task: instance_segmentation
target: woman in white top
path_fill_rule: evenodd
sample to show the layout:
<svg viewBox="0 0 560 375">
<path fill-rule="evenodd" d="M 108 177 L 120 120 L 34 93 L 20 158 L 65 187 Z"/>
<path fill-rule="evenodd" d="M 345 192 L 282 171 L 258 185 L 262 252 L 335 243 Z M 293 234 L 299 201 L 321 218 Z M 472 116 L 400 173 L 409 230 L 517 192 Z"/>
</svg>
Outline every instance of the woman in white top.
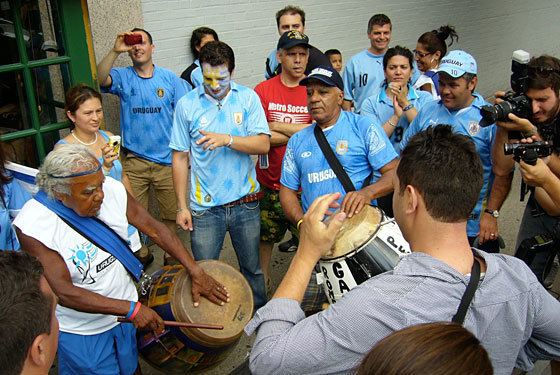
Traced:
<svg viewBox="0 0 560 375">
<path fill-rule="evenodd" d="M 442 58 L 446 55 L 448 46 L 445 40 L 450 39 L 449 47 L 454 41 L 458 40 L 458 36 L 453 26 L 445 25 L 436 30 L 432 30 L 421 35 L 417 42 L 416 50 L 414 50 L 415 58 L 418 68 L 423 74 L 417 80 L 414 85 L 415 89 L 423 90 L 431 93 L 433 99 L 439 99 L 437 69 Z"/>
</svg>

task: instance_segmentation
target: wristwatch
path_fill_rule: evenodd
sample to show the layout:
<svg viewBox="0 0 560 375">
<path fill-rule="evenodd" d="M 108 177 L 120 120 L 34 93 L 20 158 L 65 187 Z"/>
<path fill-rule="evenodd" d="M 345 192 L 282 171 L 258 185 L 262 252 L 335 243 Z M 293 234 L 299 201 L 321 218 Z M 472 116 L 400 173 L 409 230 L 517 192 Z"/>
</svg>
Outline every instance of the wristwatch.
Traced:
<svg viewBox="0 0 560 375">
<path fill-rule="evenodd" d="M 499 218 L 499 211 L 497 210 L 491 210 L 487 208 L 483 211 L 491 215 L 495 218 Z"/>
</svg>

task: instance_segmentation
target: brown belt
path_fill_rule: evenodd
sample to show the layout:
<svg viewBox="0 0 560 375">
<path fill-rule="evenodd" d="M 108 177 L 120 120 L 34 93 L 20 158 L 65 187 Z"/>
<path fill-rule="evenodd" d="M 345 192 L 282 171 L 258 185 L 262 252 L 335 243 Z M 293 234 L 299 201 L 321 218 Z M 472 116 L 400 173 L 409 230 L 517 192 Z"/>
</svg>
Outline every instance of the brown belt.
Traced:
<svg viewBox="0 0 560 375">
<path fill-rule="evenodd" d="M 251 194 L 249 194 L 237 200 L 224 204 L 224 206 L 228 207 L 235 206 L 240 204 L 253 202 L 261 200 L 264 196 L 264 192 L 260 191 L 259 192 Z"/>
</svg>

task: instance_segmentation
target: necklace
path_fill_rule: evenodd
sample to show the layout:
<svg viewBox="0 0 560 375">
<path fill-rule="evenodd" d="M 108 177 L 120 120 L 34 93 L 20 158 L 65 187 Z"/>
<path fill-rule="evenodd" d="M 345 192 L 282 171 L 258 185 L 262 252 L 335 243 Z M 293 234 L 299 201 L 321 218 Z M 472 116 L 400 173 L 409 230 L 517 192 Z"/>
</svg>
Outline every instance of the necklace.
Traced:
<svg viewBox="0 0 560 375">
<path fill-rule="evenodd" d="M 75 140 L 79 142 L 81 144 L 86 146 L 90 146 L 96 143 L 98 139 L 97 131 L 95 134 L 95 137 L 93 141 L 88 143 L 81 140 L 75 135 L 73 130 L 72 129 L 71 134 Z"/>
</svg>

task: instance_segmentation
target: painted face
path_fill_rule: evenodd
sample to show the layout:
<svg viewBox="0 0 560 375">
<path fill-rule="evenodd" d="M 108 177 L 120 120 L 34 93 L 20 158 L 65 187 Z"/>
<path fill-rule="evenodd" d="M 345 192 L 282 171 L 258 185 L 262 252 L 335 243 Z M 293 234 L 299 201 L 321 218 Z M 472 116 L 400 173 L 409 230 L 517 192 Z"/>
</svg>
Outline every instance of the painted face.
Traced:
<svg viewBox="0 0 560 375">
<path fill-rule="evenodd" d="M 98 131 L 101 122 L 103 118 L 103 108 L 99 98 L 90 98 L 81 104 L 75 113 L 67 112 L 68 116 L 78 129 L 86 133 L 90 133 L 92 134 Z"/>
<path fill-rule="evenodd" d="M 152 62 L 152 56 L 155 46 L 149 42 L 149 38 L 145 32 L 137 31 L 134 32 L 142 35 L 142 44 L 135 44 L 132 49 L 128 52 L 134 65 L 142 65 L 148 63 L 148 64 Z"/>
<path fill-rule="evenodd" d="M 341 72 L 343 66 L 342 57 L 340 54 L 332 54 L 334 55 L 330 55 L 329 58 L 330 62 L 334 69 L 335 69 L 339 72 Z"/>
<path fill-rule="evenodd" d="M 308 49 L 304 47 L 300 46 L 296 46 L 286 50 L 279 50 L 279 61 L 282 66 L 282 71 L 296 79 L 301 79 L 304 75 L 308 60 Z"/>
<path fill-rule="evenodd" d="M 90 174 L 73 178 L 70 187 L 70 195 L 62 194 L 56 197 L 61 200 L 64 205 L 74 210 L 79 215 L 83 217 L 89 217 L 96 216 L 99 212 L 104 198 L 104 194 L 102 188 L 105 179 L 102 170 L 100 170 L 95 173 Z"/>
<path fill-rule="evenodd" d="M 433 54 L 429 52 L 423 44 L 417 42 L 416 48 L 414 51 L 415 59 L 417 63 L 418 68 L 420 71 L 425 72 L 433 68 L 437 67 L 438 63 L 438 58 Z M 437 52 L 439 57 L 439 50 L 438 52 Z"/>
<path fill-rule="evenodd" d="M 340 112 L 343 98 L 343 94 L 342 91 L 335 87 L 326 86 L 320 82 L 312 79 L 306 88 L 307 92 L 307 101 L 309 112 L 314 120 L 320 125 L 333 125 L 336 121 Z"/>
<path fill-rule="evenodd" d="M 385 24 L 383 25 L 373 25 L 373 26 L 369 34 L 368 32 L 368 37 L 370 40 L 371 48 L 375 54 L 381 54 L 385 52 L 388 48 L 391 38 L 391 24 Z"/>
<path fill-rule="evenodd" d="M 393 82 L 400 83 L 401 87 L 407 84 L 409 80 L 412 72 L 408 57 L 397 55 L 392 57 L 388 61 L 387 67 L 385 70 L 385 77 L 389 83 Z"/>
<path fill-rule="evenodd" d="M 473 99 L 472 92 L 476 86 L 477 80 L 475 76 L 471 82 L 468 82 L 464 77 L 454 78 L 447 74 L 442 72 L 443 73 L 439 73 L 439 92 L 443 105 L 450 110 L 457 110 L 468 107 Z"/>
<path fill-rule="evenodd" d="M 533 111 L 532 119 L 535 123 L 542 124 L 548 123 L 556 117 L 560 111 L 560 99 L 550 86 L 548 88 L 540 90 L 536 89 L 529 89 L 526 94 L 532 101 L 532 113 Z"/>
<path fill-rule="evenodd" d="M 206 93 L 216 99 L 219 100 L 223 99 L 226 96 L 230 89 L 231 75 L 226 64 L 216 66 L 212 66 L 207 63 L 202 63 L 203 82 Z"/>
<path fill-rule="evenodd" d="M 300 33 L 304 33 L 304 26 L 300 14 L 286 14 L 281 16 L 279 20 L 278 32 L 280 36 L 284 33 L 288 31 L 295 30 L 299 31 Z"/>
<path fill-rule="evenodd" d="M 211 34 L 205 34 L 201 39 L 200 43 L 199 45 L 195 47 L 197 51 L 201 52 L 200 51 L 204 45 L 205 45 L 210 42 L 215 41 L 214 36 Z"/>
</svg>

